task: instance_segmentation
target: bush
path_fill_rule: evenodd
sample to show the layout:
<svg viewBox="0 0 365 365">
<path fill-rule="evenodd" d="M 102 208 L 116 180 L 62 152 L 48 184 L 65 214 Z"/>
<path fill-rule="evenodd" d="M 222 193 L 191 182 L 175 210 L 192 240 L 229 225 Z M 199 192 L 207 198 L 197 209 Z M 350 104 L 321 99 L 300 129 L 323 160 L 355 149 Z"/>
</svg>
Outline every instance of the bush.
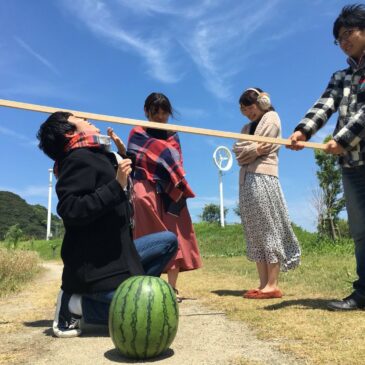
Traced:
<svg viewBox="0 0 365 365">
<path fill-rule="evenodd" d="M 344 238 L 333 241 L 332 238 L 309 232 L 298 226 L 293 223 L 293 230 L 297 237 L 301 247 L 303 254 L 312 253 L 334 253 L 338 254 L 349 253 L 353 253 L 354 247 L 352 238 Z"/>
<path fill-rule="evenodd" d="M 8 248 L 12 248 L 16 249 L 19 241 L 23 235 L 23 231 L 20 229 L 19 224 L 15 224 L 9 228 L 5 235 L 5 239 L 7 243 Z"/>
<path fill-rule="evenodd" d="M 203 209 L 203 211 L 199 218 L 201 218 L 203 222 L 214 223 L 221 223 L 220 210 L 220 206 L 215 204 L 206 204 Z M 224 208 L 224 216 L 225 218 L 228 211 L 228 208 Z"/>
<path fill-rule="evenodd" d="M 27 241 L 23 241 L 19 243 L 19 247 L 24 250 L 36 251 L 39 255 L 41 259 L 45 260 L 60 259 L 60 251 L 62 239 L 59 238 L 55 238 L 50 240 L 37 240 L 31 239 Z"/>
<path fill-rule="evenodd" d="M 40 264 L 39 256 L 36 252 L 32 252 L 20 250 L 8 250 L 0 247 L 0 296 L 3 296 L 11 292 L 17 291 L 22 284 L 31 280 L 35 274 L 39 271 L 39 262 Z"/>
</svg>

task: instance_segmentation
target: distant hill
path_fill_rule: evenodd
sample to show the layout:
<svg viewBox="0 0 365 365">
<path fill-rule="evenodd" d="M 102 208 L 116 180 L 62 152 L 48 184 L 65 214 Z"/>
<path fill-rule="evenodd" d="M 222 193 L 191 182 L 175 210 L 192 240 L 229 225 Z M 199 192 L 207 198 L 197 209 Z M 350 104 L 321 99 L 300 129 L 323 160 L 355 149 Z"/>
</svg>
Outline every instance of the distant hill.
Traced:
<svg viewBox="0 0 365 365">
<path fill-rule="evenodd" d="M 40 205 L 30 205 L 18 195 L 11 192 L 4 191 L 0 191 L 0 240 L 4 240 L 4 236 L 10 226 L 18 224 L 26 237 L 33 237 L 39 239 L 45 239 L 47 226 L 47 209 Z M 63 230 L 62 220 L 57 216 L 52 214 L 51 219 L 51 226 L 53 235 L 61 232 L 55 232 L 55 228 L 60 231 Z"/>
</svg>

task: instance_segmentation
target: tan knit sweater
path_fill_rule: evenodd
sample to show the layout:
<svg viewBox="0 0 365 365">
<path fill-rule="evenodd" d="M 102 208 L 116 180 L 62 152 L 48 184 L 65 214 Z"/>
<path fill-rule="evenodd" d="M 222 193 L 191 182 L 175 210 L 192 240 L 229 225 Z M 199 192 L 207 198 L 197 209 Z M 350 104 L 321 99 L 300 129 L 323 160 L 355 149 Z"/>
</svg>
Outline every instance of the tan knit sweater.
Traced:
<svg viewBox="0 0 365 365">
<path fill-rule="evenodd" d="M 239 180 L 240 184 L 243 184 L 246 172 L 251 172 L 276 176 L 278 176 L 278 151 L 280 147 L 279 145 L 273 145 L 269 153 L 268 154 L 259 156 L 257 152 L 257 142 L 239 141 L 233 145 L 233 151 L 236 155 L 236 160 L 241 167 Z M 281 137 L 281 125 L 279 115 L 274 111 L 269 111 L 263 115 L 262 119 L 259 122 L 255 131 L 254 135 L 272 137 Z M 242 129 L 241 133 L 248 134 L 250 129 L 251 123 L 247 123 Z"/>
</svg>

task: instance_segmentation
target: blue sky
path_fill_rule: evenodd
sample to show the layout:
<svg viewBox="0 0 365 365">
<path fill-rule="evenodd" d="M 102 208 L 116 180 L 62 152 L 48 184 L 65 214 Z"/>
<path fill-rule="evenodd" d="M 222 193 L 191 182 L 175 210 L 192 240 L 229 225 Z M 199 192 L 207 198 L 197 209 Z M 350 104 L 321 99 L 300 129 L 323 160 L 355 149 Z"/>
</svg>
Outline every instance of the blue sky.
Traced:
<svg viewBox="0 0 365 365">
<path fill-rule="evenodd" d="M 0 98 L 64 108 L 138 119 L 144 119 L 143 104 L 147 95 L 154 91 L 163 92 L 169 97 L 178 114 L 170 123 L 235 132 L 239 132 L 246 120 L 241 116 L 238 106 L 238 97 L 248 87 L 260 87 L 270 93 L 272 101 L 281 118 L 283 137 L 288 137 L 307 110 L 321 94 L 333 72 L 346 67 L 345 55 L 333 44 L 332 25 L 338 14 L 347 1 L 255 0 L 248 2 L 236 0 L 202 0 L 198 1 L 158 0 L 35 0 L 0 1 Z M 47 206 L 48 170 L 53 164 L 37 147 L 36 133 L 40 124 L 47 118 L 45 114 L 0 107 L 0 189 L 17 193 L 29 203 Z M 193 220 L 197 222 L 205 204 L 219 202 L 218 173 L 212 159 L 213 152 L 218 145 L 232 146 L 233 140 L 186 134 L 180 134 L 187 178 L 197 196 L 188 203 Z M 292 221 L 312 231 L 315 227 L 316 215 L 311 202 L 316 182 L 313 149 L 296 153 L 282 148 L 280 154 L 280 178 Z M 238 199 L 238 166 L 234 166 L 224 177 L 225 206 L 231 209 L 227 217 L 228 223 L 240 220 L 232 211 Z M 319 142 L 333 130 L 336 118 L 332 118 L 313 140 Z M 112 125 L 121 138 L 127 138 L 130 127 Z M 98 121 L 97 126 L 105 132 L 109 124 Z M 53 212 L 58 198 L 53 194 Z"/>
</svg>

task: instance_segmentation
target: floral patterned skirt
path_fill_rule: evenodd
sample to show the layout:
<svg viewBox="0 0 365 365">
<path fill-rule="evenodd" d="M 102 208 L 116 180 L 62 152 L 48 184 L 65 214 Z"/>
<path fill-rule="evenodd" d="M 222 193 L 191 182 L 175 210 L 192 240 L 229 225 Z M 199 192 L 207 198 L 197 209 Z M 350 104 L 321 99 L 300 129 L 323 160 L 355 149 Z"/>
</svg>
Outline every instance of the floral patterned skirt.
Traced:
<svg viewBox="0 0 365 365">
<path fill-rule="evenodd" d="M 240 206 L 241 218 L 245 233 L 247 248 L 247 255 L 248 259 L 256 262 L 279 263 L 282 271 L 286 271 L 294 268 L 299 265 L 301 252 L 298 241 L 292 229 L 287 207 L 278 178 L 275 176 L 253 173 L 246 173 L 244 183 L 240 185 L 239 202 Z"/>
</svg>

